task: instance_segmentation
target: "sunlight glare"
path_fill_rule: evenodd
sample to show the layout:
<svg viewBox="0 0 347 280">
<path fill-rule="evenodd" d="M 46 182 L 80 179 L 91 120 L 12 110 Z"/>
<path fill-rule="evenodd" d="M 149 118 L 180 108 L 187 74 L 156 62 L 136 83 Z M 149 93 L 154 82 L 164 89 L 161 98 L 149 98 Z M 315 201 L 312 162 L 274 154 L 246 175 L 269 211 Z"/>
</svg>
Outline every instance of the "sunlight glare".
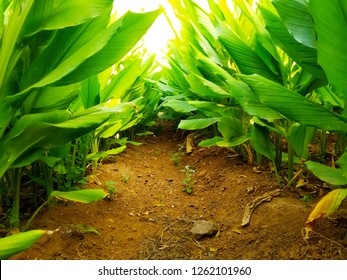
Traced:
<svg viewBox="0 0 347 280">
<path fill-rule="evenodd" d="M 166 59 L 165 58 L 168 48 L 167 44 L 169 40 L 174 38 L 175 36 L 174 32 L 171 28 L 163 13 L 157 19 L 144 37 L 143 40 L 144 47 L 151 53 L 155 53 L 157 58 L 158 62 L 165 64 Z M 166 13 L 173 25 L 176 31 L 178 31 L 180 27 L 180 24 L 178 20 L 175 16 L 173 10 L 171 6 L 167 0 L 114 0 L 114 7 L 113 11 L 117 13 L 117 18 L 118 18 L 129 10 L 133 12 L 146 12 L 151 11 L 157 9 L 161 6 L 166 10 Z M 207 0 L 194 0 L 204 8 L 208 7 Z"/>
</svg>

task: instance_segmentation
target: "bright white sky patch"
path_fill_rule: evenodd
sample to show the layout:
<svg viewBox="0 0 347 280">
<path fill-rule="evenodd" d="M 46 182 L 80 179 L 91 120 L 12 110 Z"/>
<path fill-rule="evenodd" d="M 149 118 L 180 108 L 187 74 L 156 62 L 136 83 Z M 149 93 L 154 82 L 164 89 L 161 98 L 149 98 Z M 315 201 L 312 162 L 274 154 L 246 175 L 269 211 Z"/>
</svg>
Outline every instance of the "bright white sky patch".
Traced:
<svg viewBox="0 0 347 280">
<path fill-rule="evenodd" d="M 167 50 L 167 41 L 175 37 L 174 33 L 166 19 L 164 15 L 165 14 L 161 14 L 144 37 L 144 45 L 150 53 L 157 53 L 157 59 L 162 63 L 165 59 L 165 54 Z M 114 9 L 118 13 L 117 18 L 129 10 L 133 12 L 143 12 L 155 10 L 161 6 L 165 9 L 168 16 L 171 20 L 175 28 L 179 29 L 179 22 L 175 17 L 171 6 L 167 0 L 114 0 Z M 196 0 L 197 3 L 203 7 L 207 7 L 207 0 Z"/>
</svg>

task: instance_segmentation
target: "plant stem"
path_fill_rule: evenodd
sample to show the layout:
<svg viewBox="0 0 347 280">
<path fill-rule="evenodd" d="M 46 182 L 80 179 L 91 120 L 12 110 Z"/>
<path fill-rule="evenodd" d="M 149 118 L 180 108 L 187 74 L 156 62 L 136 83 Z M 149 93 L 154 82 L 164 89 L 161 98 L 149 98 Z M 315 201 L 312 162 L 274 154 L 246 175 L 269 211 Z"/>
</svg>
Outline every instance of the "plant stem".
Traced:
<svg viewBox="0 0 347 280">
<path fill-rule="evenodd" d="M 321 130 L 321 142 L 320 140 L 321 147 L 320 152 L 321 156 L 325 156 L 326 152 L 326 141 L 327 139 L 326 132 L 325 130 Z"/>
<path fill-rule="evenodd" d="M 13 204 L 10 219 L 10 224 L 11 228 L 18 228 L 19 226 L 19 212 L 20 192 L 20 187 L 21 173 L 21 169 L 19 168 L 15 168 L 14 170 L 13 183 L 14 187 L 13 196 Z"/>
<path fill-rule="evenodd" d="M 36 210 L 27 222 L 25 226 L 22 229 L 22 231 L 26 231 L 36 216 L 43 207 L 49 203 L 52 198 L 53 197 L 49 197 L 46 202 L 45 202 L 41 205 Z"/>
<path fill-rule="evenodd" d="M 294 172 L 294 152 L 292 144 L 288 142 L 288 181 L 289 181 L 293 178 Z"/>
<path fill-rule="evenodd" d="M 277 171 L 281 170 L 282 156 L 282 142 L 281 135 L 277 133 L 275 133 L 274 141 L 275 143 L 275 153 L 276 151 L 275 160 L 275 168 Z"/>
</svg>

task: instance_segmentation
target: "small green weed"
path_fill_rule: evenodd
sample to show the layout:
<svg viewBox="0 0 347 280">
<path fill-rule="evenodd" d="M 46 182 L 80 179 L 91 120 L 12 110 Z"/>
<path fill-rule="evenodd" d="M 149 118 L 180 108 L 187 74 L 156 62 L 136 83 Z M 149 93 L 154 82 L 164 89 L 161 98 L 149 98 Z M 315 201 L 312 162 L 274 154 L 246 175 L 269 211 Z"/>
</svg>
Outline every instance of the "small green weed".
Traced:
<svg viewBox="0 0 347 280">
<path fill-rule="evenodd" d="M 175 166 L 177 166 L 181 165 L 182 158 L 184 155 L 185 154 L 183 150 L 184 149 L 184 145 L 180 145 L 178 151 L 173 154 L 170 160 L 174 163 Z"/>
<path fill-rule="evenodd" d="M 313 199 L 312 195 L 304 195 L 301 199 L 305 204 L 306 208 L 308 206 L 308 202 L 312 201 Z"/>
<path fill-rule="evenodd" d="M 186 176 L 182 183 L 184 186 L 182 190 L 189 194 L 191 194 L 193 190 L 193 186 L 194 186 L 192 179 L 192 176 L 196 171 L 193 169 L 188 165 L 187 165 L 180 171 L 183 172 L 184 172 Z"/>
<path fill-rule="evenodd" d="M 115 196 L 118 191 L 115 186 L 116 184 L 116 182 L 112 181 L 105 181 L 104 183 L 107 188 L 108 192 L 108 198 L 112 200 Z"/>
<path fill-rule="evenodd" d="M 122 176 L 121 181 L 124 183 L 128 183 L 128 182 L 130 178 L 125 172 L 122 172 Z"/>
</svg>

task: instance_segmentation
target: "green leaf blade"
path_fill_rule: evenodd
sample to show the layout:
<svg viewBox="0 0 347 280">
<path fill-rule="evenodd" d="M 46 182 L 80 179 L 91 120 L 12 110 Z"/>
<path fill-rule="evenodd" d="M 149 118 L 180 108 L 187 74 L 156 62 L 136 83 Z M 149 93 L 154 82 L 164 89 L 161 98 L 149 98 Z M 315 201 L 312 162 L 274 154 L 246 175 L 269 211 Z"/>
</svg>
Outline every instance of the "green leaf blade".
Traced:
<svg viewBox="0 0 347 280">
<path fill-rule="evenodd" d="M 87 189 L 85 190 L 81 190 L 66 192 L 57 191 L 53 191 L 50 196 L 50 197 L 54 197 L 60 199 L 74 201 L 74 202 L 89 203 L 95 202 L 99 200 L 104 199 L 107 195 L 107 194 L 104 190 L 100 189 Z"/>
</svg>

